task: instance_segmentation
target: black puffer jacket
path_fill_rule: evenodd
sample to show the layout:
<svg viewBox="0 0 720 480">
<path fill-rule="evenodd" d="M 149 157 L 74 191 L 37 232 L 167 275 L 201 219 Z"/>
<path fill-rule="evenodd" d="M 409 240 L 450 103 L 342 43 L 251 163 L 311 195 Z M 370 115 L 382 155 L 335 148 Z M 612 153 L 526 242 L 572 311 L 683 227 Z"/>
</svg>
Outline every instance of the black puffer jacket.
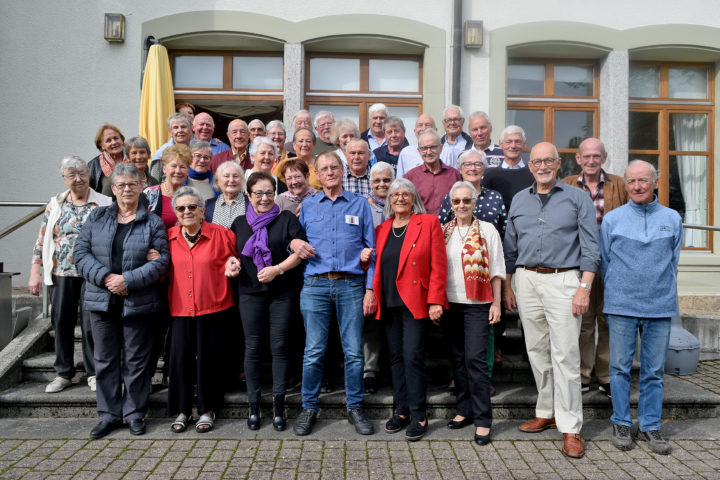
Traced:
<svg viewBox="0 0 720 480">
<path fill-rule="evenodd" d="M 124 317 L 155 312 L 164 304 L 163 293 L 159 280 L 169 271 L 170 260 L 166 229 L 161 219 L 147 210 L 147 204 L 141 195 L 135 221 L 124 241 L 124 249 L 122 263 L 123 274 L 128 295 L 124 297 L 123 313 Z M 109 206 L 97 208 L 92 212 L 83 226 L 74 246 L 74 260 L 79 272 L 87 281 L 84 302 L 85 309 L 91 311 L 108 312 L 112 293 L 104 286 L 104 278 L 111 273 L 112 259 L 112 246 L 118 223 L 117 219 L 118 207 L 116 202 Z M 154 249 L 160 252 L 160 257 L 152 262 L 146 259 L 149 249 Z"/>
</svg>

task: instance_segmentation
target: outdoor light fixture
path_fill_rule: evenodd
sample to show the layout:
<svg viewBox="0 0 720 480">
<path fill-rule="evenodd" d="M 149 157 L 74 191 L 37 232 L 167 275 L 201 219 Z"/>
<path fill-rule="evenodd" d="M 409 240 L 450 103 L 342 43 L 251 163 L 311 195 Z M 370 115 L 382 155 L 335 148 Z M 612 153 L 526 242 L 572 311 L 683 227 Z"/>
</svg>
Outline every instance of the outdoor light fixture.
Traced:
<svg viewBox="0 0 720 480">
<path fill-rule="evenodd" d="M 124 42 L 125 30 L 125 15 L 114 13 L 106 13 L 105 16 L 104 38 L 109 42 Z"/>
<path fill-rule="evenodd" d="M 481 48 L 483 44 L 483 21 L 478 21 L 466 20 L 464 24 L 464 46 L 467 48 Z"/>
</svg>

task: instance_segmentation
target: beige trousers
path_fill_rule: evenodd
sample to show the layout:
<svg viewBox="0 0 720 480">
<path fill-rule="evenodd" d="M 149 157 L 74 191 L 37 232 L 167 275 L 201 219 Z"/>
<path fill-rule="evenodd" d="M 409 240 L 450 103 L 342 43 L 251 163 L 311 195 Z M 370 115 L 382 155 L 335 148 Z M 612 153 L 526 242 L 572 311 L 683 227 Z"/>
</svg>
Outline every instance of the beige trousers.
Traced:
<svg viewBox="0 0 720 480">
<path fill-rule="evenodd" d="M 555 418 L 558 430 L 563 433 L 579 433 L 582 427 L 583 419 L 580 372 L 580 358 L 578 342 L 581 318 L 572 314 L 572 300 L 580 283 L 580 272 L 576 270 L 552 274 L 542 274 L 524 269 L 520 267 L 512 277 L 512 287 L 515 293 L 525 337 L 526 346 L 538 393 L 536 405 L 536 416 L 542 418 Z"/>
<path fill-rule="evenodd" d="M 597 273 L 592 285 L 589 308 L 582 318 L 579 340 L 581 375 L 581 382 L 589 385 L 593 366 L 599 383 L 604 384 L 609 383 L 609 362 L 610 358 L 609 333 L 605 317 L 602 311 L 604 304 L 604 288 L 601 276 Z M 596 326 L 598 333 L 596 346 L 596 338 L 595 334 Z"/>
</svg>

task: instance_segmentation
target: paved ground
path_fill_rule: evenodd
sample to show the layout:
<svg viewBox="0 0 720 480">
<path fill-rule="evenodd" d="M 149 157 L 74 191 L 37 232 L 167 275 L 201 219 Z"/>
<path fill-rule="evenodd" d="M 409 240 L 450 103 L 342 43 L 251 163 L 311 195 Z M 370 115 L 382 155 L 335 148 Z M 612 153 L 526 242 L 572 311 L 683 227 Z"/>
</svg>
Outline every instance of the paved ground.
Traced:
<svg viewBox="0 0 720 480">
<path fill-rule="evenodd" d="M 311 437 L 297 438 L 290 431 L 276 433 L 266 419 L 260 431 L 250 432 L 242 420 L 219 420 L 214 431 L 204 436 L 191 431 L 178 435 L 169 432 L 169 419 L 150 419 L 146 436 L 133 438 L 127 430 L 118 431 L 99 441 L 88 440 L 86 436 L 95 423 L 94 419 L 9 419 L 0 420 L 0 478 L 157 479 L 233 478 L 250 479 L 466 479 L 538 478 L 543 480 L 584 478 L 597 479 L 720 479 L 720 418 L 692 420 L 665 420 L 662 427 L 663 434 L 672 441 L 673 453 L 667 456 L 654 455 L 643 442 L 630 452 L 617 451 L 609 441 L 610 425 L 608 420 L 591 420 L 584 423 L 583 435 L 587 440 L 585 458 L 572 461 L 562 455 L 560 436 L 555 430 L 532 435 L 517 431 L 520 421 L 501 420 L 493 424 L 493 443 L 480 448 L 471 442 L 472 427 L 457 431 L 446 430 L 444 421 L 434 420 L 425 440 L 412 444 L 404 441 L 401 436 L 381 433 L 382 421 L 375 422 L 377 434 L 367 437 L 358 436 L 345 420 L 320 420 Z M 683 379 L 720 394 L 720 361 L 702 362 L 697 374 Z"/>
</svg>

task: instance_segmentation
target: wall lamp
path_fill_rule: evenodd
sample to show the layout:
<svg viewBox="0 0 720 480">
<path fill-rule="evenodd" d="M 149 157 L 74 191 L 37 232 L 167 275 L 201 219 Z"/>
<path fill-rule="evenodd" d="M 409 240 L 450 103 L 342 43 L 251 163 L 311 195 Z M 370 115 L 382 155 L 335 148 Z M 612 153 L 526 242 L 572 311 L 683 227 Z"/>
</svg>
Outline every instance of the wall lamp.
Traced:
<svg viewBox="0 0 720 480">
<path fill-rule="evenodd" d="M 115 43 L 120 43 L 124 42 L 125 32 L 125 15 L 114 13 L 105 13 L 105 18 L 104 37 L 108 42 Z"/>
<path fill-rule="evenodd" d="M 481 48 L 483 44 L 483 22 L 481 21 L 466 20 L 464 24 L 464 44 L 465 48 Z"/>
</svg>

